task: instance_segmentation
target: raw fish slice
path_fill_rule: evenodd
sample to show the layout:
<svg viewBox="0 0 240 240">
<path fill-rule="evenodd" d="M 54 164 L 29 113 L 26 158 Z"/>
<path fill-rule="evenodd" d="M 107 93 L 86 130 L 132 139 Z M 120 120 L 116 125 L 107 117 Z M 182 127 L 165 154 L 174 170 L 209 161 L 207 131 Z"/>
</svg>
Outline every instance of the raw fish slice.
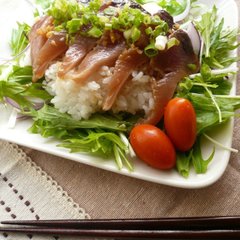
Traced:
<svg viewBox="0 0 240 240">
<path fill-rule="evenodd" d="M 46 42 L 47 40 L 46 32 L 48 28 L 53 26 L 53 18 L 49 16 L 45 16 L 41 18 L 32 26 L 29 36 L 30 43 L 31 49 L 31 58 L 32 66 L 35 71 L 37 63 L 37 61 L 40 49 L 41 49 Z"/>
<path fill-rule="evenodd" d="M 88 53 L 76 70 L 65 75 L 65 78 L 74 80 L 80 83 L 86 80 L 94 73 L 99 70 L 100 67 L 105 66 L 114 66 L 115 63 L 118 57 L 122 52 L 125 48 L 125 44 L 126 43 L 122 42 L 114 45 L 102 46 L 104 45 L 97 45 L 93 50 Z"/>
<path fill-rule="evenodd" d="M 185 74 L 190 73 L 194 71 L 197 71 L 199 67 L 199 63 L 198 58 L 194 52 L 193 49 L 191 41 L 188 35 L 185 31 L 181 30 L 177 30 L 169 37 L 172 38 L 176 38 L 179 42 L 179 44 L 174 46 L 167 50 L 163 51 L 159 51 L 159 53 L 156 57 L 152 58 L 150 65 L 153 70 L 157 72 L 161 72 L 166 73 L 176 71 L 180 69 L 184 70 L 187 73 Z M 193 69 L 188 65 L 191 64 L 195 64 L 196 69 Z"/>
<path fill-rule="evenodd" d="M 178 83 L 185 77 L 192 73 L 197 72 L 199 68 L 199 62 L 197 57 L 194 53 L 191 42 L 186 32 L 179 30 L 174 33 L 172 37 L 177 38 L 180 42 L 180 44 L 172 47 L 169 50 L 160 52 L 158 56 L 152 59 L 150 66 L 159 74 L 157 75 L 162 77 L 153 79 L 152 84 L 153 95 L 155 104 L 154 108 L 143 122 L 156 125 L 161 119 L 163 115 L 165 107 L 168 102 L 173 96 Z M 190 68 L 189 64 L 194 64 Z"/>
<path fill-rule="evenodd" d="M 186 76 L 186 72 L 181 70 L 177 71 L 176 71 L 165 74 L 163 78 L 161 80 L 157 81 L 153 79 L 152 80 L 152 88 L 154 100 L 154 108 L 147 117 L 147 118 L 142 121 L 145 123 L 156 125 L 161 119 L 164 113 L 164 109 L 170 99 L 172 98 L 178 82 Z"/>
<path fill-rule="evenodd" d="M 66 33 L 64 32 L 53 32 L 52 34 L 45 43 L 43 47 L 40 50 L 36 60 L 36 65 L 34 70 L 33 68 L 33 80 L 34 82 L 41 78 L 44 75 L 45 71 L 49 66 L 50 62 L 60 56 L 67 50 L 68 46 L 66 43 Z"/>
<path fill-rule="evenodd" d="M 78 65 L 79 65 L 85 56 L 96 44 L 96 42 L 97 40 L 93 38 L 85 37 L 79 35 L 77 36 L 76 36 L 73 44 L 69 46 L 69 48 L 66 53 L 63 59 L 63 61 L 61 65 L 59 70 L 58 75 L 61 78 L 63 78 L 66 73 L 71 70 Z"/>
<path fill-rule="evenodd" d="M 107 87 L 107 94 L 104 101 L 103 106 L 103 110 L 108 111 L 106 110 L 110 110 L 114 103 L 117 97 L 117 96 L 124 85 L 124 84 L 131 75 L 133 70 L 137 69 L 140 66 L 148 61 L 148 57 L 143 53 L 136 48 L 131 48 L 129 49 L 124 51 L 119 57 L 116 63 L 113 74 L 111 78 L 111 80 L 108 86 Z"/>
</svg>

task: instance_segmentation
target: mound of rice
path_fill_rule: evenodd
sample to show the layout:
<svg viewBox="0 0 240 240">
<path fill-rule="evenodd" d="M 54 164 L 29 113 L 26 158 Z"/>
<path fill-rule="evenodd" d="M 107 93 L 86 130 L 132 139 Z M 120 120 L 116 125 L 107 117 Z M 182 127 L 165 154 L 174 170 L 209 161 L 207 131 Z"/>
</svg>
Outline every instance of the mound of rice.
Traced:
<svg viewBox="0 0 240 240">
<path fill-rule="evenodd" d="M 75 119 L 88 119 L 93 113 L 102 111 L 102 105 L 104 97 L 106 93 L 106 89 L 113 73 L 113 69 L 106 66 L 104 66 L 96 73 L 91 76 L 84 84 L 80 84 L 70 79 L 61 79 L 56 76 L 60 65 L 58 62 L 51 65 L 45 74 L 46 80 L 46 88 L 49 93 L 54 96 L 52 102 L 57 109 L 61 112 L 70 114 Z M 132 79 L 127 82 L 119 94 L 113 106 L 112 111 L 116 113 L 122 111 L 134 114 L 139 111 L 144 111 L 146 116 L 153 107 L 154 103 L 153 97 L 150 85 L 150 78 L 148 75 L 144 75 L 142 71 L 132 71 Z"/>
</svg>

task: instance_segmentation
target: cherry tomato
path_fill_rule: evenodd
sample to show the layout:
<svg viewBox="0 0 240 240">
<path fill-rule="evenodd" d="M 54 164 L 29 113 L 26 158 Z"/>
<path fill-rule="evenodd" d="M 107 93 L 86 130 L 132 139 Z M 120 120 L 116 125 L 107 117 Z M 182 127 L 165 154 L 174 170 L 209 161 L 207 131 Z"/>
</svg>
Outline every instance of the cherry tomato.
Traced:
<svg viewBox="0 0 240 240">
<path fill-rule="evenodd" d="M 170 169 L 174 167 L 176 162 L 176 153 L 173 145 L 169 139 L 163 131 L 156 127 L 152 125 L 148 124 L 142 124 L 134 126 L 130 133 L 130 142 L 137 156 L 142 160 L 151 166 L 155 168 L 162 169 Z"/>
<path fill-rule="evenodd" d="M 190 150 L 194 143 L 196 139 L 196 131 L 197 127 L 196 120 L 196 115 L 193 107 L 190 101 L 186 99 L 182 98 L 172 98 L 168 103 L 165 109 L 164 116 L 164 126 L 167 134 L 177 150 L 184 151 Z"/>
</svg>

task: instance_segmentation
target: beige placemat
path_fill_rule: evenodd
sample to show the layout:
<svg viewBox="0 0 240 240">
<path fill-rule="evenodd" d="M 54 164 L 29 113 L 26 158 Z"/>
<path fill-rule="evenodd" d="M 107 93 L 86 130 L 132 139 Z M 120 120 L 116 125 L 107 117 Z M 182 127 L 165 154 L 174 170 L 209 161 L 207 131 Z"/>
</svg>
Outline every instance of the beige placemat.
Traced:
<svg viewBox="0 0 240 240">
<path fill-rule="evenodd" d="M 89 215 L 76 203 L 73 200 L 63 188 L 50 176 L 45 172 L 22 151 L 17 145 L 1 141 L 0 142 L 0 216 L 1 221 L 6 220 L 33 219 L 33 220 L 46 219 L 57 219 L 76 218 L 80 219 L 89 218 Z M 21 235 L 2 233 L 4 234 L 0 234 L 0 239 L 31 239 L 42 239 L 44 236 Z M 45 239 L 54 239 L 52 235 L 44 238 Z M 64 238 L 56 238 L 60 240 Z"/>
</svg>

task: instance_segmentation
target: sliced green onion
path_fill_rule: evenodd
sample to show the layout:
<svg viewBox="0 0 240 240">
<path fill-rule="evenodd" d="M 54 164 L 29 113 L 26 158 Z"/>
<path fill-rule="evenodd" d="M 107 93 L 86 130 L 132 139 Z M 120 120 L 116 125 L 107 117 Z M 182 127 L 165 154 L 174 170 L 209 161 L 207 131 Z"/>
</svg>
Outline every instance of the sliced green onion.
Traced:
<svg viewBox="0 0 240 240">
<path fill-rule="evenodd" d="M 148 27 L 145 31 L 146 34 L 148 35 L 152 34 L 153 30 L 151 27 Z"/>
<path fill-rule="evenodd" d="M 131 33 L 131 29 L 127 29 L 129 30 L 124 31 L 123 36 L 124 34 L 124 38 L 127 40 L 130 39 Z"/>
<path fill-rule="evenodd" d="M 78 31 L 79 31 L 79 30 L 82 25 L 82 20 L 79 18 L 73 18 L 73 19 L 67 22 L 67 27 L 68 31 L 70 34 L 75 33 Z"/>
<path fill-rule="evenodd" d="M 161 25 L 163 21 L 164 22 L 165 21 L 161 20 L 159 16 L 155 15 L 152 17 L 151 24 L 157 25 Z"/>
<path fill-rule="evenodd" d="M 132 29 L 131 35 L 131 39 L 133 43 L 138 40 L 141 34 L 140 30 L 138 28 L 134 27 Z"/>
<path fill-rule="evenodd" d="M 155 38 L 159 36 L 160 35 L 161 35 L 165 36 L 168 29 L 169 28 L 165 28 L 166 24 L 165 22 L 164 24 L 160 24 L 154 28 L 153 32 L 152 33 L 152 37 Z"/>
<path fill-rule="evenodd" d="M 110 23 L 105 23 L 105 30 L 112 30 L 112 24 Z"/>
<path fill-rule="evenodd" d="M 147 25 L 151 24 L 151 17 L 149 15 L 145 15 L 143 21 L 144 24 Z"/>
<path fill-rule="evenodd" d="M 180 41 L 179 43 L 179 40 L 174 37 L 172 38 L 170 38 L 167 43 L 167 49 L 170 49 L 171 47 L 179 45 Z"/>
<path fill-rule="evenodd" d="M 144 48 L 144 53 L 149 57 L 153 57 L 157 55 L 158 53 L 158 52 L 157 48 L 156 48 L 154 43 L 149 44 L 147 47 Z"/>
<path fill-rule="evenodd" d="M 94 26 L 95 27 L 93 27 L 88 31 L 88 35 L 92 37 L 99 38 L 102 34 L 102 30 Z"/>
<path fill-rule="evenodd" d="M 141 34 L 141 31 L 137 28 L 134 26 L 132 28 L 125 31 L 124 31 L 123 35 L 124 33 L 124 37 L 128 42 L 132 43 L 136 42 L 139 38 Z"/>
</svg>

